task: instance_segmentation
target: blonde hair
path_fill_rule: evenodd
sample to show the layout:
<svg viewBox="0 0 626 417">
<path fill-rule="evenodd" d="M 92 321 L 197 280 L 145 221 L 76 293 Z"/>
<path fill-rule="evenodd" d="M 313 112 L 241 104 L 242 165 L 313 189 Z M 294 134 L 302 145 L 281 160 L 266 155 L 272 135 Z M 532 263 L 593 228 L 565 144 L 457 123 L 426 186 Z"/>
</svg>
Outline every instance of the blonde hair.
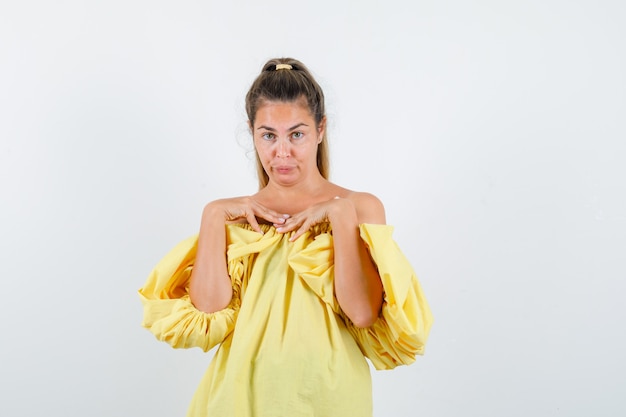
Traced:
<svg viewBox="0 0 626 417">
<path fill-rule="evenodd" d="M 325 115 L 325 105 L 323 91 L 304 64 L 292 58 L 276 58 L 270 60 L 264 65 L 262 70 L 253 83 L 246 96 L 245 106 L 250 126 L 253 128 L 257 111 L 264 101 L 271 101 L 294 102 L 304 98 L 318 128 L 324 119 Z M 320 173 L 324 178 L 329 179 L 329 153 L 326 129 L 323 136 L 317 150 L 317 166 Z M 260 190 L 268 184 L 269 178 L 262 165 L 259 157 L 256 153 L 256 166 Z"/>
</svg>

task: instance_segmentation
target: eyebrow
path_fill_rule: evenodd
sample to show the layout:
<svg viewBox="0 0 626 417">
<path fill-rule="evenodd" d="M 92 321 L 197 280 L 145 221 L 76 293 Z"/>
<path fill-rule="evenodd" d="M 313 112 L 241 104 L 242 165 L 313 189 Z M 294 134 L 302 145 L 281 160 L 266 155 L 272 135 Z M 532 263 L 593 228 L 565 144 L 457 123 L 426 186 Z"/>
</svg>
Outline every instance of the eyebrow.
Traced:
<svg viewBox="0 0 626 417">
<path fill-rule="evenodd" d="M 264 129 L 272 132 L 276 132 L 276 129 L 273 128 L 268 126 L 263 125 L 261 126 L 260 126 L 256 129 L 259 130 Z M 299 127 L 304 126 L 308 127 L 308 125 L 304 123 L 299 123 L 287 129 L 287 130 L 291 130 L 290 131 L 298 128 Z"/>
</svg>

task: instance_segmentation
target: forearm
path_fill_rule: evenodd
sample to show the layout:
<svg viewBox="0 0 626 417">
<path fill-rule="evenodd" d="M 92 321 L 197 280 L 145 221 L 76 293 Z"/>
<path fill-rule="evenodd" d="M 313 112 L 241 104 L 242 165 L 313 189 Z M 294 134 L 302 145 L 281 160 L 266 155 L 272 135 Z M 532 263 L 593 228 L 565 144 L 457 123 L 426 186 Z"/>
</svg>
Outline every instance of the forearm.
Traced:
<svg viewBox="0 0 626 417">
<path fill-rule="evenodd" d="M 199 235 L 197 256 L 192 271 L 189 291 L 191 300 L 195 307 L 207 313 L 211 313 L 224 309 L 230 302 L 232 298 L 232 284 L 227 270 L 225 224 L 223 217 L 213 211 L 210 204 L 204 209 Z"/>
<path fill-rule="evenodd" d="M 359 227 L 357 215 L 354 209 L 342 209 L 328 215 L 332 226 L 334 247 L 335 295 L 342 309 L 355 325 L 359 327 L 368 327 L 376 321 L 382 304 L 383 296 L 382 284 L 376 268 L 366 248 L 359 235 Z"/>
</svg>

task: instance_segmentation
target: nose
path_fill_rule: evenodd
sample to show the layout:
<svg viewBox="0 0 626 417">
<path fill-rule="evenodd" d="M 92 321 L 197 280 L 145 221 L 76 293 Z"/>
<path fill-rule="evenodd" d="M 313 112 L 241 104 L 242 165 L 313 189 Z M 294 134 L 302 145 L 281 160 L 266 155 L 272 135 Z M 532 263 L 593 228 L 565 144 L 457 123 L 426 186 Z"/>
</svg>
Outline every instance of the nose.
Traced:
<svg viewBox="0 0 626 417">
<path fill-rule="evenodd" d="M 290 156 L 290 145 L 289 141 L 284 139 L 281 139 L 277 141 L 276 146 L 276 156 L 278 157 L 285 158 Z"/>
</svg>

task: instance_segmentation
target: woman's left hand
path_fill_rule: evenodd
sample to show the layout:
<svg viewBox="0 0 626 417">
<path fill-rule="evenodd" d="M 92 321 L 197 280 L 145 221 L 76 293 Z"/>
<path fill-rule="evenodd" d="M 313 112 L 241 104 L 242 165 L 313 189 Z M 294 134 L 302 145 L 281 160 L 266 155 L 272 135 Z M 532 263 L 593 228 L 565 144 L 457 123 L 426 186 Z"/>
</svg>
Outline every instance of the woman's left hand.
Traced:
<svg viewBox="0 0 626 417">
<path fill-rule="evenodd" d="M 331 222 L 336 215 L 343 213 L 351 215 L 356 219 L 356 212 L 353 204 L 350 200 L 343 198 L 335 197 L 335 198 L 316 204 L 298 213 L 291 216 L 282 224 L 274 224 L 278 233 L 286 233 L 296 230 L 289 240 L 294 241 L 311 228 L 316 225 L 325 222 Z"/>
</svg>

